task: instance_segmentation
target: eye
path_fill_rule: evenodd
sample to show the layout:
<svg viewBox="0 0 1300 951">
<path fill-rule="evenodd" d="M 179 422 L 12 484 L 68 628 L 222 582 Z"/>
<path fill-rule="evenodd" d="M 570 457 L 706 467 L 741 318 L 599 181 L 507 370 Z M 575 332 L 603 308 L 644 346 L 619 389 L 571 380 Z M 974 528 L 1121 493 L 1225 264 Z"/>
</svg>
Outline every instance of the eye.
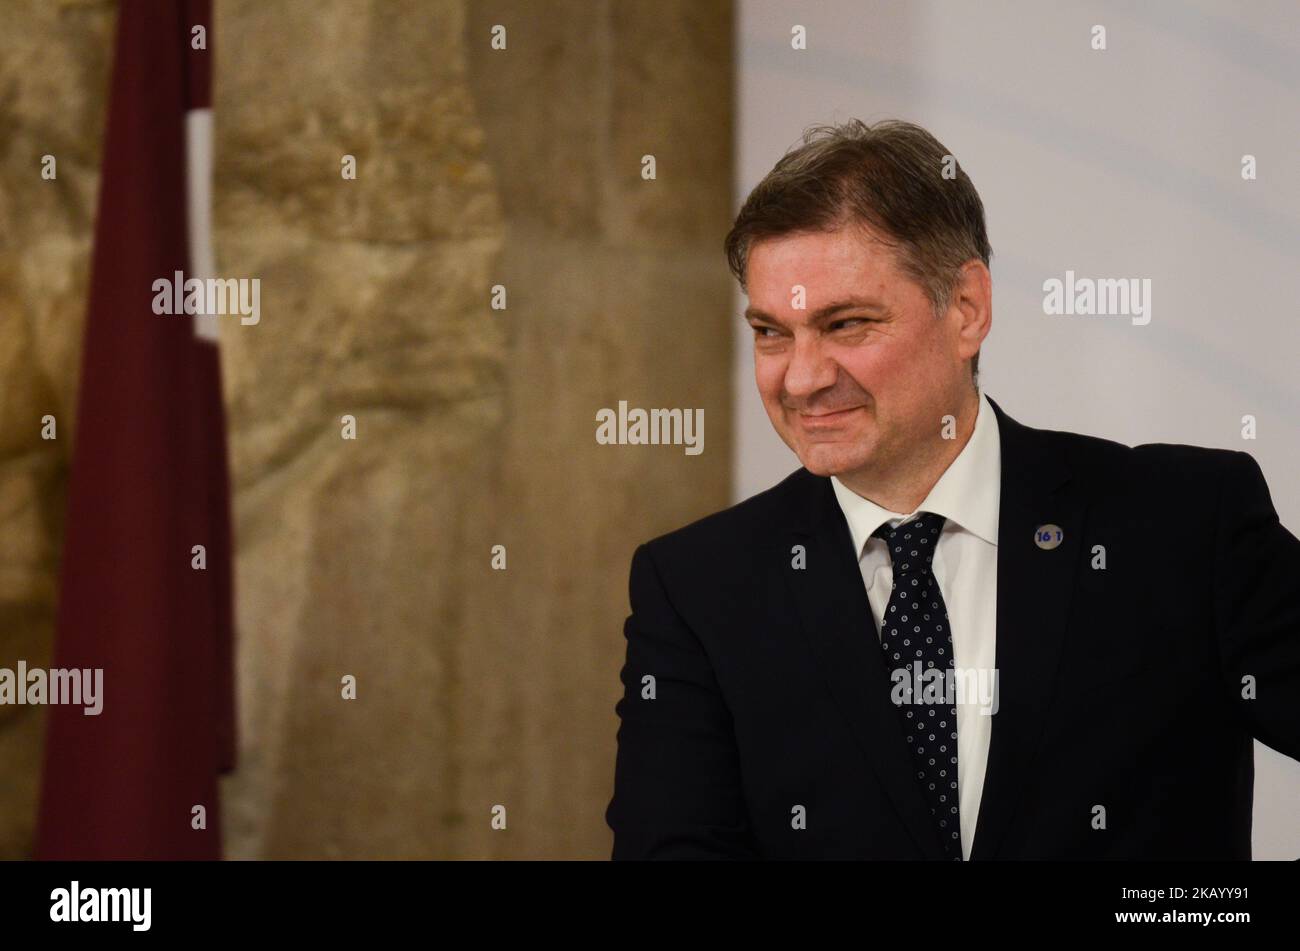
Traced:
<svg viewBox="0 0 1300 951">
<path fill-rule="evenodd" d="M 757 338 L 763 338 L 769 332 L 776 334 L 774 328 L 758 325 L 752 325 L 753 332 Z"/>
<path fill-rule="evenodd" d="M 843 328 L 851 325 L 865 323 L 869 321 L 865 318 L 846 318 L 846 319 L 835 321 L 830 325 L 832 330 Z"/>
</svg>

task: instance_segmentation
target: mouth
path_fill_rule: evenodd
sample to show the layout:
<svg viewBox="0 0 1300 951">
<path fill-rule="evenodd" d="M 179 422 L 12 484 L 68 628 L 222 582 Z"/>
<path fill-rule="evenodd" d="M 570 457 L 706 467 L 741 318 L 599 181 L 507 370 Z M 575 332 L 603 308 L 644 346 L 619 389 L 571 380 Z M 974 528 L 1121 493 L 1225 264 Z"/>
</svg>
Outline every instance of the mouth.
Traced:
<svg viewBox="0 0 1300 951">
<path fill-rule="evenodd" d="M 798 415 L 802 424 L 807 427 L 814 427 L 832 425 L 844 420 L 851 414 L 863 408 L 859 406 L 831 412 L 811 414 L 799 412 Z"/>
</svg>

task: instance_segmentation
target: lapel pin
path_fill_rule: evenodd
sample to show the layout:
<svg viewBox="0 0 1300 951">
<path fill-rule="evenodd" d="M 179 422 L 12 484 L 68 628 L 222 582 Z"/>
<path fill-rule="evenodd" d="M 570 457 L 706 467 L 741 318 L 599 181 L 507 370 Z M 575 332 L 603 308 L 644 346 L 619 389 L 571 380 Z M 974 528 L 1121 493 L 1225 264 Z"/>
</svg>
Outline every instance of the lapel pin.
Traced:
<svg viewBox="0 0 1300 951">
<path fill-rule="evenodd" d="M 1038 548 L 1045 550 L 1052 550 L 1059 546 L 1063 539 L 1063 530 L 1057 525 L 1049 523 L 1035 529 L 1034 537 Z"/>
</svg>

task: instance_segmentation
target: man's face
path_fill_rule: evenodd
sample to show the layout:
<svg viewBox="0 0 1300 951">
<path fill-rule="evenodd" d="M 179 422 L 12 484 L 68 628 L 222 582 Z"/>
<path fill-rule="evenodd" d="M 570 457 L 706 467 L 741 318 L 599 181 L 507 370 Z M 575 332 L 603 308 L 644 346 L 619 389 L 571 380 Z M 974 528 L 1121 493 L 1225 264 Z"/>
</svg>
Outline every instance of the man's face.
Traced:
<svg viewBox="0 0 1300 951">
<path fill-rule="evenodd" d="M 921 285 L 898 268 L 894 252 L 854 227 L 833 232 L 796 234 L 757 241 L 749 251 L 747 278 L 750 306 L 745 315 L 755 332 L 754 351 L 757 387 L 775 429 L 809 471 L 819 475 L 882 474 L 939 452 L 943 415 L 957 414 L 972 391 L 966 359 L 975 352 L 961 338 L 962 315 L 956 306 L 938 319 Z M 806 290 L 802 308 L 795 296 L 800 284 Z"/>
</svg>

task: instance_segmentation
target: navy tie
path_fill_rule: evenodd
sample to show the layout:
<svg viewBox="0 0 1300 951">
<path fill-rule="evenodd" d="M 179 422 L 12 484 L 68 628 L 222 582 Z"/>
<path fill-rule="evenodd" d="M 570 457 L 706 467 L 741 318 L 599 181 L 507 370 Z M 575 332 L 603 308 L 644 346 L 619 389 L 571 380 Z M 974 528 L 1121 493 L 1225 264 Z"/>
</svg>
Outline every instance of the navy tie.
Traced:
<svg viewBox="0 0 1300 951">
<path fill-rule="evenodd" d="M 949 673 L 954 668 L 951 632 L 944 601 L 932 571 L 932 562 L 945 517 L 925 511 L 892 529 L 887 522 L 872 534 L 886 540 L 893 568 L 893 586 L 883 620 L 880 640 L 887 672 L 906 670 L 906 684 L 915 685 L 915 663 L 924 671 L 937 668 L 945 678 L 938 686 L 944 699 L 937 702 L 923 702 L 923 695 L 915 693 L 898 707 L 904 735 L 913 760 L 915 776 L 936 823 L 947 858 L 962 861 L 959 814 L 956 706 L 946 702 Z"/>
</svg>

